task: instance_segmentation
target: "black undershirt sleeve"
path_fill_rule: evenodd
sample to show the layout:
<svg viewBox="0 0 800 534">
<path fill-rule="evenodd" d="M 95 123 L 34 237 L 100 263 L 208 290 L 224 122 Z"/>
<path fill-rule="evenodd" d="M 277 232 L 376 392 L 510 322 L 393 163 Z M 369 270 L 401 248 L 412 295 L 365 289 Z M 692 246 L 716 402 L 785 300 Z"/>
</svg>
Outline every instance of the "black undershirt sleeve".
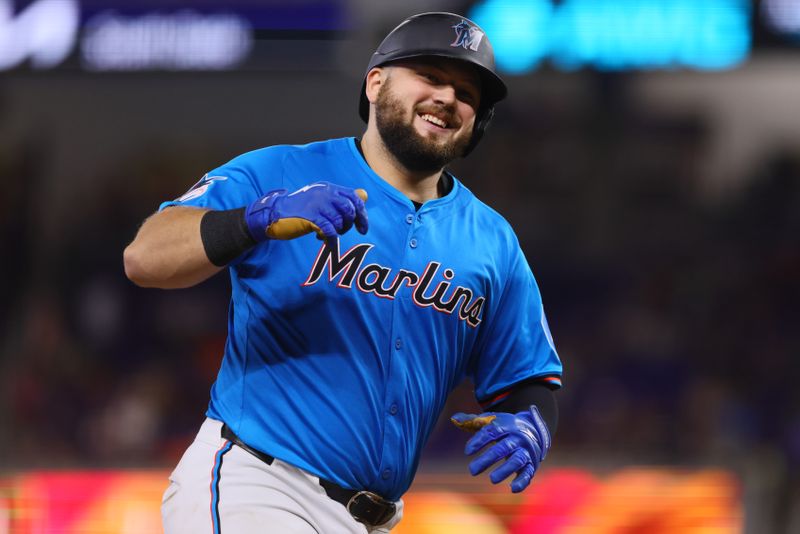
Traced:
<svg viewBox="0 0 800 534">
<path fill-rule="evenodd" d="M 506 397 L 489 408 L 490 411 L 497 412 L 516 413 L 528 409 L 532 405 L 536 405 L 552 436 L 556 433 L 558 422 L 558 407 L 554 392 L 551 386 L 543 382 L 534 380 L 522 382 L 514 386 Z"/>
</svg>

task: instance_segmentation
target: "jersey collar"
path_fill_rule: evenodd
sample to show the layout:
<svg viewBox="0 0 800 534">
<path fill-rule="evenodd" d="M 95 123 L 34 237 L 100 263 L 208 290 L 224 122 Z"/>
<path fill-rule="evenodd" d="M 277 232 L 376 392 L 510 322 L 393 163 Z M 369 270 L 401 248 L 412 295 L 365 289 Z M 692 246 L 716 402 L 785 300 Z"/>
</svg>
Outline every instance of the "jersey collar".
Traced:
<svg viewBox="0 0 800 534">
<path fill-rule="evenodd" d="M 369 178 L 378 185 L 381 190 L 394 200 L 414 210 L 413 202 L 405 195 L 381 177 L 369 166 L 356 145 L 356 141 L 355 137 L 346 138 L 346 140 L 352 156 L 356 161 L 358 165 Z M 422 206 L 419 210 L 420 213 L 452 202 L 459 194 L 462 186 L 459 180 L 451 173 L 445 170 L 452 180 L 452 187 L 449 192 L 445 196 L 427 201 Z"/>
</svg>

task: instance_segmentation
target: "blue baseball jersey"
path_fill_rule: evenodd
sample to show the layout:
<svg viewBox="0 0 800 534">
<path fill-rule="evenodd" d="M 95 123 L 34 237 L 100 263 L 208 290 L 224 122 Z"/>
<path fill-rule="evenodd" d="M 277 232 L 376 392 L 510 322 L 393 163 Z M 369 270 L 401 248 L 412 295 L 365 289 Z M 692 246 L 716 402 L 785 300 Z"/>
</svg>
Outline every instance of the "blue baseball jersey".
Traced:
<svg viewBox="0 0 800 534">
<path fill-rule="evenodd" d="M 510 225 L 498 214 L 481 202 L 457 179 L 448 195 L 425 203 L 417 212 L 409 199 L 377 175 L 366 163 L 351 137 L 297 146 L 275 146 L 249 152 L 212 171 L 179 199 L 162 204 L 228 209 L 241 207 L 275 189 L 295 190 L 319 180 L 368 191 L 369 232 L 364 236 L 353 230 L 326 244 L 311 234 L 289 241 L 270 240 L 247 251 L 228 266 L 233 287 L 228 320 L 229 333 L 219 374 L 212 388 L 207 416 L 224 421 L 246 444 L 345 487 L 370 490 L 395 501 L 410 487 L 425 443 L 451 391 L 467 376 L 474 381 L 476 398 L 483 400 L 524 379 L 547 376 L 558 384 L 562 368 L 544 315 L 539 290 Z"/>
</svg>

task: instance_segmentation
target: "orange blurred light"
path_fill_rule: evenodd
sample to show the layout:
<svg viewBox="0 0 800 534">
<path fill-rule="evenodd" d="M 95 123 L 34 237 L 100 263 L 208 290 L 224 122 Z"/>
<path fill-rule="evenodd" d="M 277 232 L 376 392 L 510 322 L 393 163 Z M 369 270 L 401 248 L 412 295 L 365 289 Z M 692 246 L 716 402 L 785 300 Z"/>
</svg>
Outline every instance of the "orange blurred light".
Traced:
<svg viewBox="0 0 800 534">
<path fill-rule="evenodd" d="M 467 473 L 440 475 L 422 473 L 406 497 L 403 522 L 392 532 L 399 534 L 625 534 L 739 534 L 744 530 L 738 480 L 728 472 L 717 470 L 684 471 L 674 469 L 628 468 L 601 477 L 586 470 L 561 468 L 543 471 L 525 493 L 512 495 L 506 484 L 494 486 L 484 479 L 470 477 Z M 70 472 L 28 472 L 0 479 L 0 534 L 161 534 L 160 501 L 167 484 L 167 471 L 74 471 Z"/>
</svg>

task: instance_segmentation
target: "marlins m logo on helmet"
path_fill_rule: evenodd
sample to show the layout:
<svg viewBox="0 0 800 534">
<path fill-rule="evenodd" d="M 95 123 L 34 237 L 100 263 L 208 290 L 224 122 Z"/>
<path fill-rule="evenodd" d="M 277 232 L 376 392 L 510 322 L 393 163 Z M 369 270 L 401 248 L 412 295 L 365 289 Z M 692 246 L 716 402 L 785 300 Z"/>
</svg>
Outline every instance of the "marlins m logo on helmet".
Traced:
<svg viewBox="0 0 800 534">
<path fill-rule="evenodd" d="M 477 51 L 484 34 L 479 28 L 462 19 L 461 23 L 452 26 L 456 33 L 456 37 L 454 41 L 450 46 L 455 47 L 463 46 L 463 48 L 475 51 Z"/>
</svg>

